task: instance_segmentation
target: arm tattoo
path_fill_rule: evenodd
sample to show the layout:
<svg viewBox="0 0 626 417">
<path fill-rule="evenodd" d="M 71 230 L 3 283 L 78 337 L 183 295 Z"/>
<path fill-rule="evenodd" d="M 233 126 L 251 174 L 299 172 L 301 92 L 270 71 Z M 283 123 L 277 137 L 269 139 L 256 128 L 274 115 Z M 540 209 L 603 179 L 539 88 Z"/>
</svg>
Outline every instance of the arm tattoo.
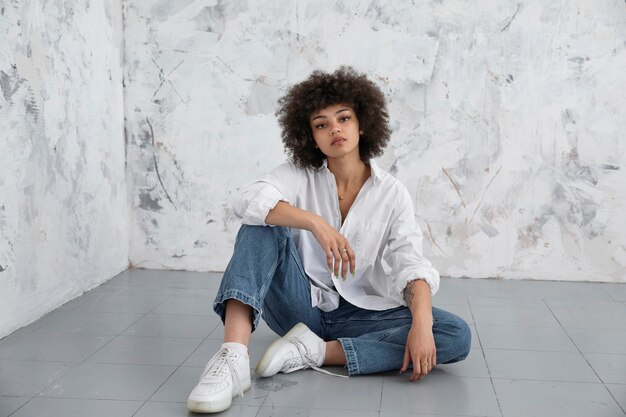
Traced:
<svg viewBox="0 0 626 417">
<path fill-rule="evenodd" d="M 409 281 L 405 287 L 403 291 L 403 296 L 404 300 L 407 305 L 407 307 L 410 307 L 412 302 L 413 296 L 413 287 L 415 283 L 419 279 L 414 279 L 410 281 Z"/>
</svg>

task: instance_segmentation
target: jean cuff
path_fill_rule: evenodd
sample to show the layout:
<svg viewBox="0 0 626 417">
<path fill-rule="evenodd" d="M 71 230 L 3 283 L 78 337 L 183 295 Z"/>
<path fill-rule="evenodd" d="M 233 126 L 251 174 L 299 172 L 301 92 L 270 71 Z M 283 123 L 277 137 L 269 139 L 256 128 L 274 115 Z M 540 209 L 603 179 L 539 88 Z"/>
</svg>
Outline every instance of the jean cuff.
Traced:
<svg viewBox="0 0 626 417">
<path fill-rule="evenodd" d="M 213 303 L 213 310 L 221 317 L 223 324 L 225 321 L 225 300 L 234 299 L 252 307 L 253 311 L 253 316 L 252 331 L 255 330 L 261 317 L 262 311 L 258 302 L 255 298 L 237 289 L 231 289 L 218 293 Z"/>
<path fill-rule="evenodd" d="M 348 370 L 348 374 L 351 376 L 360 374 L 360 371 L 356 351 L 353 345 L 351 338 L 340 338 L 336 339 L 342 344 L 343 349 L 346 356 L 346 366 Z"/>
</svg>

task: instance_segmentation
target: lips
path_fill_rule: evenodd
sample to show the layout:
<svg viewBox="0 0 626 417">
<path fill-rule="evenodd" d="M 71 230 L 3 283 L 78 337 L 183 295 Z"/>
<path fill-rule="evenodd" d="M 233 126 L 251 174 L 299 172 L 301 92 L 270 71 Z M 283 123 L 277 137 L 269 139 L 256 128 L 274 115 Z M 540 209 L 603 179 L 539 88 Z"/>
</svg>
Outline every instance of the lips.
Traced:
<svg viewBox="0 0 626 417">
<path fill-rule="evenodd" d="M 333 146 L 340 143 L 343 143 L 346 139 L 342 137 L 336 137 L 332 140 L 331 145 L 332 146 Z"/>
</svg>

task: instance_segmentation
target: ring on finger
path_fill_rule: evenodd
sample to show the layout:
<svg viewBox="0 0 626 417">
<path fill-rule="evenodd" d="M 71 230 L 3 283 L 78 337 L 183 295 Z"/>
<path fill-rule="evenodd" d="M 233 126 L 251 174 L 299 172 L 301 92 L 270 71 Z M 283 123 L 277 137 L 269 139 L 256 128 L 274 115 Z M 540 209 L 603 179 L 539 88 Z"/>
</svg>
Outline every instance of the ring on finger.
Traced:
<svg viewBox="0 0 626 417">
<path fill-rule="evenodd" d="M 339 250 L 341 251 L 339 252 L 346 253 L 349 251 L 345 248 Z"/>
<path fill-rule="evenodd" d="M 429 365 L 428 362 L 421 362 L 420 365 L 423 366 L 428 366 Z"/>
</svg>

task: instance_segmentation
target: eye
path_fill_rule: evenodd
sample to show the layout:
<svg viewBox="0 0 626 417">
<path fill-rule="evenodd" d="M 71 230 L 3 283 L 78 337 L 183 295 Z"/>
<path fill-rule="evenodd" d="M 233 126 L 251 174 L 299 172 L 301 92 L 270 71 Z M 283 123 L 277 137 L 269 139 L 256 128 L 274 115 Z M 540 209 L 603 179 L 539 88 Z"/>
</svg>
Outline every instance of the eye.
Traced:
<svg viewBox="0 0 626 417">
<path fill-rule="evenodd" d="M 344 116 L 340 118 L 340 121 L 343 122 L 347 121 L 351 119 L 351 116 Z"/>
<path fill-rule="evenodd" d="M 316 124 L 315 127 L 317 129 L 322 129 L 326 127 L 326 125 L 322 123 L 318 124 Z"/>
</svg>

